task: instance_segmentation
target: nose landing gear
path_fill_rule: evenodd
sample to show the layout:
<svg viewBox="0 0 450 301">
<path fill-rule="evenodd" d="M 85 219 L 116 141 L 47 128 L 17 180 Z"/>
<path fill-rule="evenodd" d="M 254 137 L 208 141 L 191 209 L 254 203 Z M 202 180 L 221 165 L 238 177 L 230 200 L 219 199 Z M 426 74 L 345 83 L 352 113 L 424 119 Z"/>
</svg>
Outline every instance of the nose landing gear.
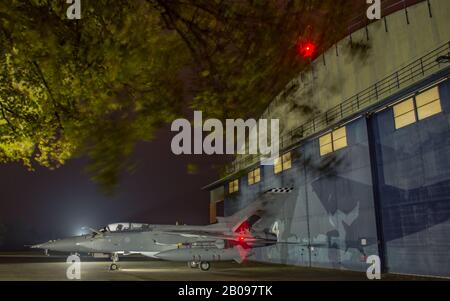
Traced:
<svg viewBox="0 0 450 301">
<path fill-rule="evenodd" d="M 114 253 L 112 254 L 111 255 L 111 259 L 113 263 L 110 265 L 109 269 L 110 271 L 114 271 L 119 269 L 119 265 L 115 263 L 119 261 L 119 257 L 118 253 Z"/>
</svg>

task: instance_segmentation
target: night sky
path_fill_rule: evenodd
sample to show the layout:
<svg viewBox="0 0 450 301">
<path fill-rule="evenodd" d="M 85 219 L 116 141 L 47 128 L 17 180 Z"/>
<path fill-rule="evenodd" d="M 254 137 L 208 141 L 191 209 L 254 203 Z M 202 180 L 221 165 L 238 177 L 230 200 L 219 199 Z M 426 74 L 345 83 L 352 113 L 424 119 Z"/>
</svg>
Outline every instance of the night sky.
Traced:
<svg viewBox="0 0 450 301">
<path fill-rule="evenodd" d="M 168 224 L 173 224 L 177 221 L 188 224 L 207 224 L 209 220 L 209 193 L 200 188 L 218 179 L 218 174 L 215 166 L 227 159 L 223 157 L 199 156 L 174 156 L 170 148 L 171 139 L 175 133 L 170 133 L 170 127 L 159 130 L 156 140 L 139 144 L 133 157 L 137 164 L 136 171 L 132 174 L 125 174 L 114 196 L 108 197 L 103 194 L 84 171 L 87 162 L 85 158 L 73 159 L 57 170 L 38 168 L 32 173 L 19 164 L 0 164 L 1 195 L 0 200 L 0 225 L 6 226 L 6 236 L 0 244 L 0 249 L 17 249 L 25 245 L 62 237 L 80 234 L 82 225 L 99 228 L 109 223 L 127 221 Z M 187 166 L 190 162 L 198 165 L 198 172 L 193 175 L 187 173 Z"/>
</svg>

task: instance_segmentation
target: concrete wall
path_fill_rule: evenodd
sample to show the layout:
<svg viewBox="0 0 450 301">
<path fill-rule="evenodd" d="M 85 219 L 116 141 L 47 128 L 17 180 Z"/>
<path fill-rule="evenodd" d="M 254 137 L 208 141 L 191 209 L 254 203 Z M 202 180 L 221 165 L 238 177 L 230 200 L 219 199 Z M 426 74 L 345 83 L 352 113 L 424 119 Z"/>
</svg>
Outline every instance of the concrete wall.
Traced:
<svg viewBox="0 0 450 301">
<path fill-rule="evenodd" d="M 210 215 L 209 220 L 211 224 L 216 223 L 217 221 L 217 217 L 218 211 L 217 204 L 220 202 L 224 201 L 224 194 L 225 189 L 222 185 L 210 191 L 210 206 L 209 211 Z"/>
</svg>

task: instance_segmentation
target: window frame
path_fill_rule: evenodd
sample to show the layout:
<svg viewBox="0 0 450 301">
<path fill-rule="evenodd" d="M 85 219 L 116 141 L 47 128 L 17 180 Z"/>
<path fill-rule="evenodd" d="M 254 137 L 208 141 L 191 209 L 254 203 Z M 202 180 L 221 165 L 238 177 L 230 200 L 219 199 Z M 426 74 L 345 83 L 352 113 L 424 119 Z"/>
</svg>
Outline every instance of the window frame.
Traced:
<svg viewBox="0 0 450 301">
<path fill-rule="evenodd" d="M 396 130 L 398 130 L 405 127 L 415 123 L 417 122 L 417 114 L 416 110 L 415 97 L 411 97 L 411 98 L 406 99 L 396 104 L 391 108 L 393 108 L 394 126 Z M 413 113 L 414 120 L 411 122 L 405 124 L 401 124 L 401 126 L 397 125 L 397 119 L 400 118 L 404 117 L 410 114 Z M 398 114 L 396 112 L 396 108 L 398 108 L 402 105 L 407 104 L 407 103 L 411 103 L 412 107 L 413 108 L 405 112 Z"/>
<path fill-rule="evenodd" d="M 421 121 L 439 114 L 443 112 L 440 90 L 439 89 L 439 85 L 435 85 L 437 86 L 430 87 L 414 94 L 414 95 L 408 98 L 402 100 L 392 105 L 393 116 L 394 120 L 394 126 L 395 130 L 399 130 L 403 128 Z M 422 95 L 428 92 L 430 92 L 434 89 L 437 93 L 437 98 L 422 103 L 419 107 L 418 102 L 418 98 Z M 414 115 L 414 121 L 399 127 L 397 125 L 396 119 L 407 114 L 411 113 L 412 111 Z M 409 101 L 412 101 L 413 109 L 405 113 L 396 115 L 395 108 Z M 423 115 L 423 109 L 432 105 L 438 104 L 439 111 L 435 111 L 430 114 Z"/>
<path fill-rule="evenodd" d="M 281 173 L 292 168 L 292 151 L 289 151 L 275 158 L 274 163 L 274 174 L 276 174 L 276 175 Z M 289 159 L 284 160 L 286 159 L 288 155 Z M 288 165 L 289 163 L 289 166 L 285 166 Z M 279 167 L 281 168 L 276 168 Z"/>
<path fill-rule="evenodd" d="M 348 147 L 347 131 L 347 127 L 348 126 L 344 125 L 323 135 L 319 137 L 319 151 L 320 157 L 323 157 L 345 148 Z M 340 141 L 341 140 L 345 140 L 345 145 L 343 146 L 337 146 L 336 142 Z M 335 137 L 339 131 L 343 131 L 345 134 L 336 138 Z M 325 152 L 323 151 L 324 147 L 328 147 L 327 148 Z"/>
<path fill-rule="evenodd" d="M 442 106 L 441 97 L 439 89 L 439 86 L 435 86 L 431 88 L 423 91 L 415 96 L 415 106 L 417 113 L 417 121 L 421 121 L 436 115 L 443 112 Z M 433 92 L 431 91 L 435 90 L 437 94 L 437 98 L 430 100 L 429 99 L 426 103 L 422 103 L 419 107 L 417 98 L 421 95 L 422 95 L 428 92 Z M 423 117 L 421 117 L 421 109 L 423 109 L 432 105 L 437 103 L 439 107 L 439 111 L 431 114 L 432 115 L 427 115 Z"/>
<path fill-rule="evenodd" d="M 261 182 L 261 168 L 259 167 L 255 169 L 254 169 L 249 172 L 247 176 L 247 180 L 248 186 L 256 185 L 257 184 Z"/>
<path fill-rule="evenodd" d="M 280 156 L 274 159 L 274 174 L 279 174 L 283 172 L 282 158 Z"/>
<path fill-rule="evenodd" d="M 229 182 L 228 185 L 228 194 L 231 194 L 229 195 L 239 192 L 239 179 L 235 179 L 235 180 Z"/>
</svg>

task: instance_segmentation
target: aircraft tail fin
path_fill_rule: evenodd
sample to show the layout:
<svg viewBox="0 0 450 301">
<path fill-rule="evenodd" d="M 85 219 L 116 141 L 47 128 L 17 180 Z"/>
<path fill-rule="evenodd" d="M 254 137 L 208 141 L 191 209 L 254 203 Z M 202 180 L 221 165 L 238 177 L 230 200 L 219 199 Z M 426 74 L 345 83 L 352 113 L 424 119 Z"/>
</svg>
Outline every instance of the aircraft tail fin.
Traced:
<svg viewBox="0 0 450 301">
<path fill-rule="evenodd" d="M 251 229 L 255 225 L 259 223 L 264 219 L 275 216 L 284 204 L 283 200 L 287 198 L 285 194 L 293 192 L 294 188 L 272 188 L 263 193 L 259 196 L 251 203 L 248 206 L 232 215 L 223 219 L 225 221 L 232 225 L 232 231 L 236 233 L 244 232 Z"/>
<path fill-rule="evenodd" d="M 253 214 L 246 219 L 240 223 L 236 224 L 233 228 L 233 232 L 235 233 L 239 233 L 244 232 L 251 229 L 253 225 L 257 223 L 261 218 L 262 217 L 256 214 Z"/>
</svg>

